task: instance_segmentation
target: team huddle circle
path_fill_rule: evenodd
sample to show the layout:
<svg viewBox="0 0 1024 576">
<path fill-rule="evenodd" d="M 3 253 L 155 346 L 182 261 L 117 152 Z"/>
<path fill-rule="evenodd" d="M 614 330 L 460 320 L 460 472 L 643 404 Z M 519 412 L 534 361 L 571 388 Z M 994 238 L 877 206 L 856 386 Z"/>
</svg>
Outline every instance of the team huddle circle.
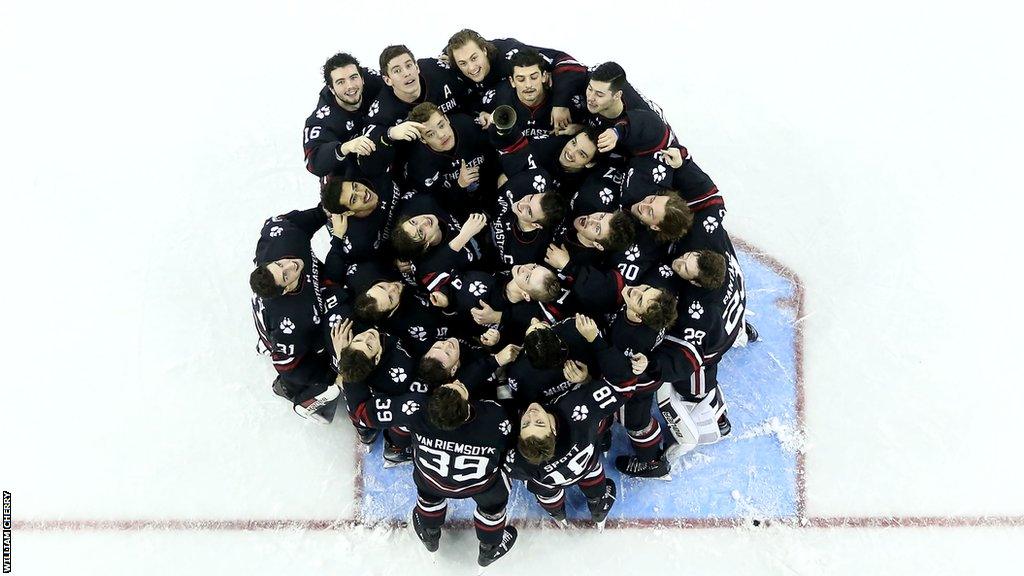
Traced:
<svg viewBox="0 0 1024 576">
<path fill-rule="evenodd" d="M 473 499 L 479 566 L 489 565 L 511 551 L 519 535 L 505 515 L 512 482 L 522 482 L 553 522 L 567 526 L 566 490 L 583 492 L 592 523 L 602 528 L 617 499 L 616 483 L 604 473 L 606 464 L 635 479 L 666 479 L 679 455 L 727 436 L 732 431 L 717 368 L 724 354 L 759 338 L 747 321 L 745 280 L 726 228 L 724 197 L 669 126 L 661 108 L 632 85 L 619 62 L 586 66 L 562 50 L 532 46 L 511 38 L 488 40 L 468 28 L 452 35 L 438 57 L 418 58 L 404 45 L 386 46 L 375 63 L 365 65 L 347 53 L 334 54 L 322 66 L 324 86 L 302 132 L 305 167 L 319 179 L 319 198 L 311 197 L 308 207 L 266 219 L 257 242 L 250 282 L 259 349 L 278 372 L 270 387 L 301 417 L 326 425 L 346 415 L 361 442 L 373 447 L 380 435 L 385 467 L 408 466 L 417 496 L 410 525 L 428 551 L 438 551 L 449 499 Z M 632 450 L 605 463 L 613 428 L 622 426 Z M 313 235 L 326 227 L 331 246 L 322 260 L 312 249 Z"/>
</svg>

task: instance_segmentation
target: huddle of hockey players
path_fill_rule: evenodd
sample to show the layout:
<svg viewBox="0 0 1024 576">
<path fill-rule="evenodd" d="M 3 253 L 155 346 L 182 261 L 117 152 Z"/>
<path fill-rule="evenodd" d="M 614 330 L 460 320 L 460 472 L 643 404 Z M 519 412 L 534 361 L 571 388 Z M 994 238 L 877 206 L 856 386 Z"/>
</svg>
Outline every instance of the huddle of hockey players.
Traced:
<svg viewBox="0 0 1024 576">
<path fill-rule="evenodd" d="M 725 400 L 717 379 L 718 360 L 732 347 L 758 338 L 745 320 L 745 282 L 724 223 L 725 205 L 714 182 L 695 164 L 656 106 L 629 83 L 622 67 L 611 61 L 588 69 L 566 53 L 506 39 L 486 40 L 470 29 L 451 36 L 440 58 L 417 58 L 403 45 L 388 46 L 379 54 L 379 73 L 342 52 L 329 58 L 323 68 L 324 87 L 302 133 L 306 168 L 321 179 L 318 205 L 267 219 L 258 240 L 250 282 L 260 350 L 270 356 L 278 374 L 271 387 L 303 417 L 327 424 L 343 406 L 361 441 L 371 446 L 382 429 L 384 458 L 388 466 L 410 462 L 418 497 L 411 524 L 428 551 L 438 550 L 448 498 L 474 498 L 480 566 L 492 563 L 513 548 L 518 532 L 505 521 L 510 481 L 521 480 L 555 522 L 566 524 L 565 490 L 576 485 L 586 496 L 592 520 L 601 527 L 616 499 L 616 485 L 605 476 L 603 460 L 613 425 L 623 425 L 634 450 L 613 463 L 624 475 L 667 479 L 675 455 L 730 434 Z M 331 248 L 322 262 L 310 249 L 313 235 L 326 225 Z M 652 410 L 658 410 L 670 429 L 666 435 Z"/>
</svg>

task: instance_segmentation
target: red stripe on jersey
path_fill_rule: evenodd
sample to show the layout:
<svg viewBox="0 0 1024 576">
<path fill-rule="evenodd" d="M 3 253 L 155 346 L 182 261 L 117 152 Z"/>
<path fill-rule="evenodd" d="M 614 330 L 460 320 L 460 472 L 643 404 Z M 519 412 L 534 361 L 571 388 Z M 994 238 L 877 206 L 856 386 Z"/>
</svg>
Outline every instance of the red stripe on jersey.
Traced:
<svg viewBox="0 0 1024 576">
<path fill-rule="evenodd" d="M 520 137 L 515 143 L 499 151 L 503 154 L 508 154 L 517 152 L 521 150 L 527 146 L 528 140 L 524 137 Z"/>
</svg>

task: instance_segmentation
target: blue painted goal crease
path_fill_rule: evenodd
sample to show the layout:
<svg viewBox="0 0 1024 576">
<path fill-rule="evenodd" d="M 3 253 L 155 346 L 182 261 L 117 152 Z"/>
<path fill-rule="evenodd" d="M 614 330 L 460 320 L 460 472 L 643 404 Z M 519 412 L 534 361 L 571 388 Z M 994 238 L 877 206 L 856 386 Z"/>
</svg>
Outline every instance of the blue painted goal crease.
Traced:
<svg viewBox="0 0 1024 576">
<path fill-rule="evenodd" d="M 607 475 L 618 484 L 618 499 L 608 518 L 623 521 L 655 521 L 793 517 L 798 514 L 797 463 L 794 435 L 800 430 L 797 409 L 797 376 L 796 307 L 787 304 L 795 300 L 797 288 L 795 282 L 742 249 L 737 252 L 746 279 L 749 320 L 757 326 L 761 337 L 757 343 L 729 351 L 720 364 L 719 381 L 728 403 L 733 433 L 714 445 L 702 446 L 680 458 L 674 465 L 670 482 L 622 477 L 614 466 L 614 457 L 631 451 L 622 427 L 616 424 L 613 445 L 604 462 Z M 379 442 L 371 453 L 364 455 L 361 510 L 363 522 L 405 521 L 416 501 L 410 464 L 384 470 Z M 547 516 L 521 482 L 514 482 L 508 510 L 510 519 L 539 519 Z M 566 491 L 569 519 L 589 519 L 584 495 L 575 487 Z M 470 520 L 474 505 L 473 500 L 449 500 L 448 520 Z"/>
</svg>

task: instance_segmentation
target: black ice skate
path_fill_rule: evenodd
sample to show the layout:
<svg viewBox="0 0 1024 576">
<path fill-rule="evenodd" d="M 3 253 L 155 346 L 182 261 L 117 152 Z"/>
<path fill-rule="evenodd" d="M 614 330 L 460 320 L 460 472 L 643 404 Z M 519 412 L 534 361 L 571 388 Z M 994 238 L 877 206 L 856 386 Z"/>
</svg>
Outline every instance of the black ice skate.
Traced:
<svg viewBox="0 0 1024 576">
<path fill-rule="evenodd" d="M 280 376 L 277 376 L 272 384 L 272 391 L 277 395 L 281 397 L 290 402 L 293 402 L 293 395 L 289 393 L 282 380 Z"/>
<path fill-rule="evenodd" d="M 616 458 L 615 463 L 616 468 L 622 473 L 629 476 L 639 478 L 647 478 L 671 481 L 670 470 L 667 460 L 664 455 L 653 460 L 643 461 L 638 458 L 635 456 L 620 456 Z"/>
<path fill-rule="evenodd" d="M 412 516 L 412 525 L 417 536 L 428 551 L 432 553 L 437 551 L 439 547 L 439 543 L 441 532 L 440 528 L 427 528 L 422 525 L 419 515 L 414 512 Z"/>
<path fill-rule="evenodd" d="M 488 545 L 480 542 L 479 548 L 478 563 L 480 567 L 484 567 L 488 566 L 509 552 L 515 543 L 517 538 L 517 530 L 511 526 L 506 526 L 503 533 L 501 543 Z"/>
<path fill-rule="evenodd" d="M 379 434 L 379 430 L 365 427 L 357 426 L 356 431 L 360 442 L 365 445 L 372 445 L 376 440 Z"/>
<path fill-rule="evenodd" d="M 403 449 L 391 443 L 385 435 L 385 440 L 383 453 L 384 463 L 384 468 L 390 468 L 412 461 L 413 454 L 411 446 Z"/>
<path fill-rule="evenodd" d="M 597 525 L 598 528 L 603 530 L 606 518 L 616 499 L 616 486 L 613 480 L 606 478 L 605 493 L 601 496 L 587 500 L 588 507 L 591 513 L 592 519 Z"/>
<path fill-rule="evenodd" d="M 750 323 L 746 321 L 744 328 L 747 338 L 748 343 L 752 343 L 758 341 L 759 337 L 759 334 L 756 328 Z"/>
<path fill-rule="evenodd" d="M 554 510 L 545 509 L 551 518 L 558 524 L 560 528 L 568 527 L 567 517 L 564 502 L 558 509 Z"/>
</svg>

